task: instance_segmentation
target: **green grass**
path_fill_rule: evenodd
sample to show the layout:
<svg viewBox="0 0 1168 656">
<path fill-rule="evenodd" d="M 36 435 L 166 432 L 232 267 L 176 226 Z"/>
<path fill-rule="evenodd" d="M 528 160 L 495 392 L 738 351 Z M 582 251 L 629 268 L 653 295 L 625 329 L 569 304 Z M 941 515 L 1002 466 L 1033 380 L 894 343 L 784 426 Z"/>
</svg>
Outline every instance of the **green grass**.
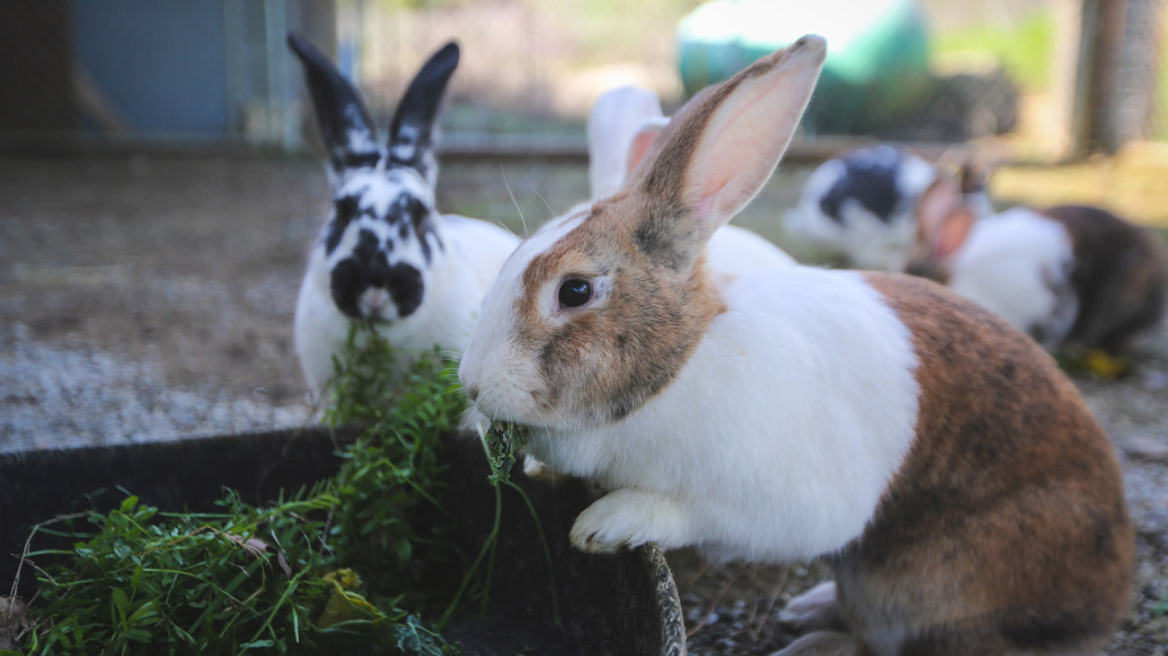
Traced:
<svg viewBox="0 0 1168 656">
<path fill-rule="evenodd" d="M 989 53 L 1017 80 L 1024 90 L 1033 92 L 1048 90 L 1051 83 L 1052 63 L 1055 38 L 1055 18 L 1053 10 L 1045 9 L 1033 13 L 1010 25 L 973 25 L 966 28 L 935 35 L 932 42 L 933 55 L 937 57 L 970 52 Z"/>
<path fill-rule="evenodd" d="M 345 350 L 335 359 L 337 373 L 326 418 L 332 424 L 357 424 L 368 428 L 342 453 L 343 465 L 336 476 L 282 498 L 269 507 L 251 507 L 228 489 L 213 513 L 164 513 L 131 495 L 110 513 L 87 512 L 44 522 L 33 530 L 30 546 L 38 532 L 65 536 L 73 541 L 71 550 L 26 552 L 21 568 L 34 571 L 40 588 L 28 609 L 37 626 L 24 637 L 19 651 L 0 650 L 0 656 L 309 653 L 449 655 L 459 650 L 442 639 L 439 631 L 465 603 L 477 601 L 485 612 L 498 525 L 477 554 L 462 554 L 442 526 L 419 533 L 417 518 L 424 512 L 442 514 L 443 436 L 456 428 L 466 405 L 452 363 L 435 355 L 417 358 L 400 378 L 385 374 L 399 369 L 393 349 L 372 330 L 355 324 Z M 507 477 L 524 436 L 510 427 L 494 426 L 484 441 L 493 470 L 484 474 L 495 487 L 514 486 Z M 41 570 L 32 563 L 52 555 L 57 561 Z"/>
</svg>

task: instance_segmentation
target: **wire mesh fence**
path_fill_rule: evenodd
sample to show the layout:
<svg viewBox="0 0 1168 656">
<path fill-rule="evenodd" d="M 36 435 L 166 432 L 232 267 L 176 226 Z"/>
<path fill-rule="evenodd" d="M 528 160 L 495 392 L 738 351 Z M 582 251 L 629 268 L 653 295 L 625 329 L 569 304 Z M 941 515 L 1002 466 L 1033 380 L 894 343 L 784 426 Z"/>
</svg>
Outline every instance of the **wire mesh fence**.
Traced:
<svg viewBox="0 0 1168 656">
<path fill-rule="evenodd" d="M 571 0 L 218 0 L 199 3 L 159 0 L 144 10 L 137 3 L 90 0 L 13 0 L 0 4 L 0 51 L 12 65 L 0 74 L 0 89 L 13 101 L 0 108 L 0 135 L 132 136 L 164 141 L 186 137 L 300 147 L 309 130 L 297 67 L 282 44 L 287 29 L 302 29 L 336 57 L 342 70 L 355 79 L 383 124 L 407 81 L 427 55 L 449 39 L 460 41 L 464 57 L 453 83 L 444 120 L 447 133 L 534 135 L 579 144 L 588 107 L 602 92 L 632 83 L 658 92 L 668 113 L 701 87 L 728 76 L 764 52 L 782 46 L 796 30 L 826 32 L 833 51 L 804 127 L 805 136 L 858 135 L 896 141 L 956 143 L 1006 135 L 1036 142 L 1064 142 L 1084 149 L 1113 150 L 1131 140 L 1168 140 L 1167 0 L 920 0 L 824 1 L 812 9 L 784 0 L 742 2 Z"/>
</svg>

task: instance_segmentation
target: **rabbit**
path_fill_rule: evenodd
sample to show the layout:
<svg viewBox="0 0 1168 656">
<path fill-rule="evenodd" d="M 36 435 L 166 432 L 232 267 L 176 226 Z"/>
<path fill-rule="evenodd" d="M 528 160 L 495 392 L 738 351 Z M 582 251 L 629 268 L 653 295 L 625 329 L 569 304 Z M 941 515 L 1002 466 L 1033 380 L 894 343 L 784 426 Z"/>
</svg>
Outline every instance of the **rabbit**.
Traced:
<svg viewBox="0 0 1168 656">
<path fill-rule="evenodd" d="M 438 169 L 432 151 L 433 123 L 446 85 L 459 60 L 459 47 L 452 42 L 434 53 L 411 82 L 391 122 L 387 147 L 378 143 L 375 126 L 357 90 L 340 74 L 331 61 L 302 35 L 291 33 L 287 42 L 303 64 L 320 131 L 328 151 L 328 169 L 334 193 L 332 213 L 312 249 L 296 307 L 294 333 L 296 349 L 312 396 L 319 399 L 333 373 L 333 357 L 344 345 L 352 321 L 368 321 L 405 356 L 397 359 L 403 368 L 413 354 L 439 347 L 461 353 L 482 299 L 506 258 L 520 241 L 514 234 L 484 221 L 437 213 L 433 194 Z"/>
<path fill-rule="evenodd" d="M 1168 273 L 1163 244 L 1156 236 L 1104 210 L 1083 205 L 1065 205 L 1042 209 L 1016 207 L 983 217 L 956 182 L 942 176 L 924 193 L 920 205 L 918 246 L 906 271 L 942 282 L 955 291 L 994 312 L 1041 343 L 1046 349 L 1098 349 L 1113 356 L 1124 350 L 1132 339 L 1160 324 L 1164 315 Z"/>
<path fill-rule="evenodd" d="M 705 242 L 748 203 L 772 174 L 808 102 L 827 51 L 822 37 L 807 36 L 695 96 L 680 110 L 621 192 L 549 222 L 515 249 L 487 296 L 458 373 L 469 398 L 486 417 L 530 426 L 527 450 L 558 471 L 595 481 L 609 492 L 580 513 L 568 535 L 574 547 L 599 554 L 654 542 L 664 550 L 694 545 L 709 559 L 778 562 L 823 557 L 835 571 L 835 588 L 812 603 L 823 626 L 778 652 L 784 656 L 815 654 L 1087 654 L 1107 640 L 1128 604 L 1134 541 L 1114 449 L 1074 387 L 1037 344 L 989 313 L 933 282 L 893 272 L 835 271 L 795 265 L 716 275 L 706 263 Z"/>
<path fill-rule="evenodd" d="M 659 98 L 656 93 L 646 88 L 629 85 L 608 91 L 594 102 L 588 118 L 587 128 L 589 152 L 591 201 L 596 202 L 617 192 L 647 153 L 670 120 L 663 115 Z M 741 270 L 742 266 L 761 267 L 795 265 L 794 258 L 764 238 L 744 228 L 728 225 L 716 230 L 710 242 L 709 264 L 717 270 L 724 261 Z"/>
<path fill-rule="evenodd" d="M 937 175 L 936 166 L 915 155 L 887 145 L 862 148 L 826 162 L 815 169 L 805 182 L 798 205 L 783 215 L 783 226 L 791 236 L 813 244 L 841 251 L 855 268 L 902 271 L 912 250 L 916 229 L 915 202 Z"/>
</svg>

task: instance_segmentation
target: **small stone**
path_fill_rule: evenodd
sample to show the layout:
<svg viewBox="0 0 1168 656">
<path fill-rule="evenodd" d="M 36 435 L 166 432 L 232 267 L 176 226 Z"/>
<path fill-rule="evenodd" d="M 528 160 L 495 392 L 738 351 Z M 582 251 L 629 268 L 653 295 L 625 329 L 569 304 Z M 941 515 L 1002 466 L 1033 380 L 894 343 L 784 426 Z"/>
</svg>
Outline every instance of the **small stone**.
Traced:
<svg viewBox="0 0 1168 656">
<path fill-rule="evenodd" d="M 1131 458 L 1144 461 L 1168 464 L 1168 442 L 1148 436 L 1140 436 L 1130 439 L 1122 448 L 1125 454 Z"/>
</svg>

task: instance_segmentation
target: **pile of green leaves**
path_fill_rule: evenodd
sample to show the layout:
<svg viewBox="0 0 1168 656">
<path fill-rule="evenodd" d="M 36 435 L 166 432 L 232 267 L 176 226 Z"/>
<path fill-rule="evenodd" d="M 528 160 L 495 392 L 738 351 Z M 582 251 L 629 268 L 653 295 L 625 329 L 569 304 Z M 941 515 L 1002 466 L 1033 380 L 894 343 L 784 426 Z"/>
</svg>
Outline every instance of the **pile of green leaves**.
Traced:
<svg viewBox="0 0 1168 656">
<path fill-rule="evenodd" d="M 441 513 L 442 435 L 455 428 L 465 406 L 452 363 L 433 355 L 400 368 L 391 347 L 368 328 L 356 327 L 336 364 L 337 374 L 325 420 L 332 425 L 357 424 L 368 428 L 344 451 L 341 471 L 334 477 L 263 508 L 251 507 L 228 489 L 215 513 L 164 513 L 130 495 L 111 513 L 88 512 L 44 523 L 33 531 L 63 535 L 76 541 L 70 551 L 29 551 L 27 561 L 41 585 L 28 609 L 36 625 L 22 633 L 21 651 L 0 649 L 0 656 L 68 654 L 208 654 L 269 653 L 423 654 L 437 656 L 459 652 L 420 620 L 419 613 L 440 617 L 433 627 L 442 627 L 462 604 L 478 595 L 484 604 L 491 570 L 480 567 L 493 548 L 493 539 L 472 559 L 459 552 L 440 526 L 420 531 L 416 519 L 421 510 Z M 513 485 L 506 477 L 521 441 L 508 428 L 494 427 L 487 438 L 494 486 Z M 51 553 L 58 563 L 41 570 L 31 563 Z"/>
</svg>

